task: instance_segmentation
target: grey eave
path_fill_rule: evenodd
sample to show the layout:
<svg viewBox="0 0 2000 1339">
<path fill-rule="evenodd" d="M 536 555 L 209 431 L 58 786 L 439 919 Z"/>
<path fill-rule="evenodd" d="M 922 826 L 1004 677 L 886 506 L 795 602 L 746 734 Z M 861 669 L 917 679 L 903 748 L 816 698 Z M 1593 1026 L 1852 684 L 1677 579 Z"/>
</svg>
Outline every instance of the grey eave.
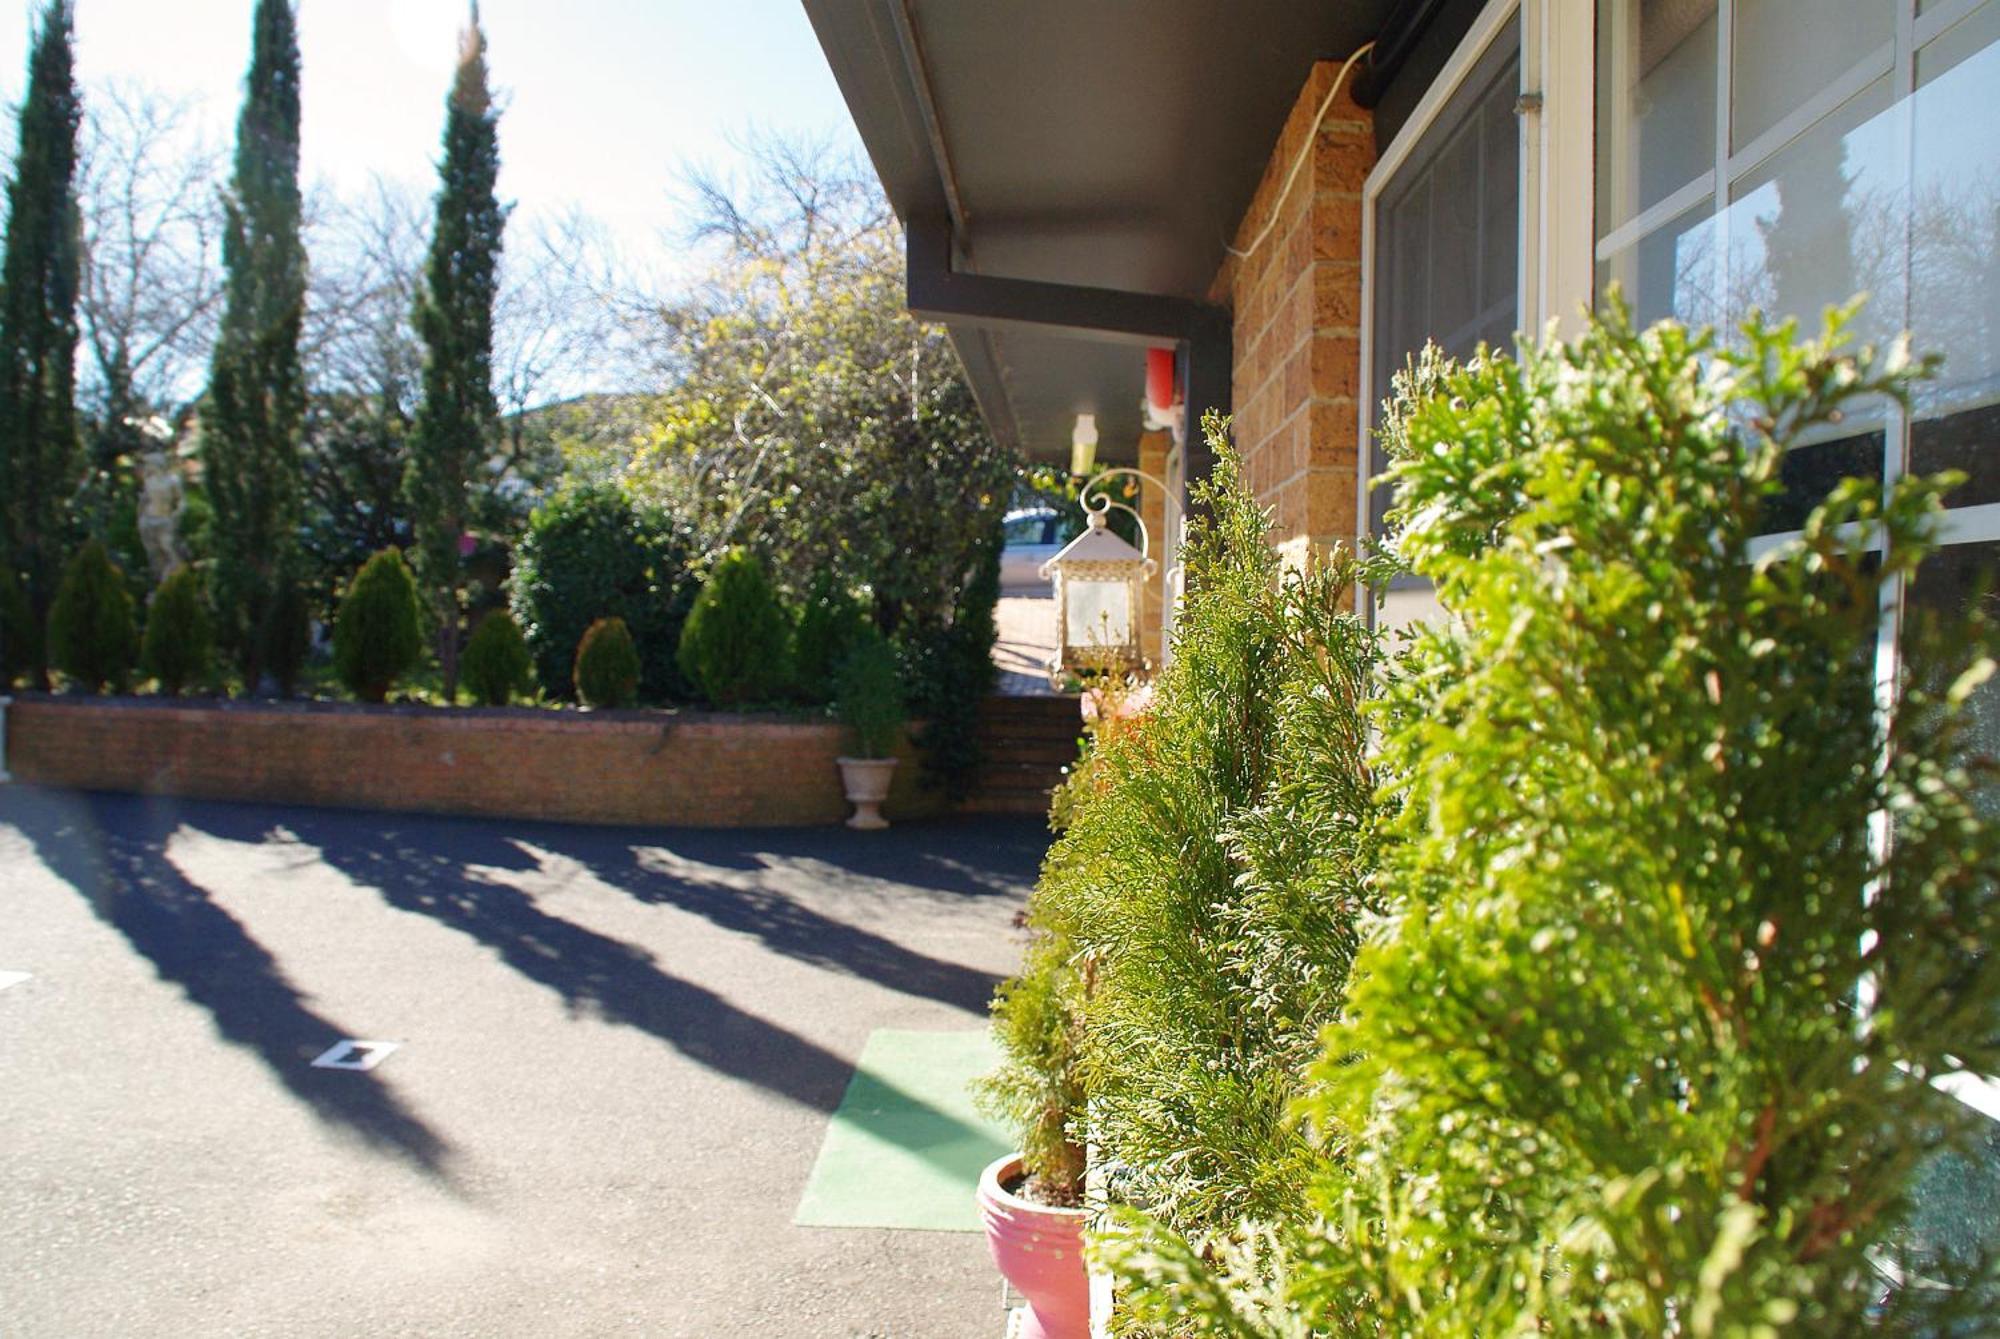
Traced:
<svg viewBox="0 0 2000 1339">
<path fill-rule="evenodd" d="M 1289 111 L 1316 58 L 1342 58 L 1375 33 L 1388 0 L 1150 0 L 1142 6 L 1066 0 L 803 0 L 866 149 L 900 218 L 950 224 L 957 272 L 1202 303 Z M 1139 432 L 1145 336 L 1114 344 L 1068 330 L 973 323 L 945 316 L 984 413 L 996 436 L 1033 459 L 1065 460 L 1075 414 L 1096 413 L 1107 460 L 1126 459 Z"/>
</svg>

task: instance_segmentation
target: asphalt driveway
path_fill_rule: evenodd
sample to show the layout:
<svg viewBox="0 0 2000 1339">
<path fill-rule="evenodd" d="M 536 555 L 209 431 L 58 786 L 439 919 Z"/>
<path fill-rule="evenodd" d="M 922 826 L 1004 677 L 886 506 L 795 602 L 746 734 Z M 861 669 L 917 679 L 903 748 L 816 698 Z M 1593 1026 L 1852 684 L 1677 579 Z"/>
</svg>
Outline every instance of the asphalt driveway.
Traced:
<svg viewBox="0 0 2000 1339">
<path fill-rule="evenodd" d="M 1000 1333 L 999 1282 L 973 1234 L 795 1227 L 791 1220 L 827 1124 L 871 1031 L 979 1028 L 990 989 L 1020 949 L 1012 924 L 1047 841 L 1036 821 L 987 819 L 903 826 L 881 835 L 829 830 L 732 833 L 601 829 L 50 793 L 0 786 L 0 984 L 0 1045 L 0 1330 L 11 1335 L 688 1335 L 983 1337 Z M 358 1061 L 342 1039 L 398 1042 L 372 1070 L 315 1068 L 312 1060 Z"/>
</svg>

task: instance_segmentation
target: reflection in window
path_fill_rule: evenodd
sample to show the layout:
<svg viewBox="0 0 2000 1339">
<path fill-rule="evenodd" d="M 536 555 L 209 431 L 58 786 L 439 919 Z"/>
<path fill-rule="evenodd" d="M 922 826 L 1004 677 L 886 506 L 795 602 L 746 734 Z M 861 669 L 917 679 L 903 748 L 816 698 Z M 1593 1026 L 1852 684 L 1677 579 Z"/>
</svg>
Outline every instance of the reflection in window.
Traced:
<svg viewBox="0 0 2000 1339">
<path fill-rule="evenodd" d="M 1932 1158 L 1913 1189 L 1908 1241 L 1919 1264 L 1941 1258 L 1964 1262 L 2000 1241 L 2000 1119 L 1993 1119 L 1970 1149 Z M 1909 628 L 1905 672 L 1910 681 L 1922 683 L 1936 691 L 1945 687 L 1941 665 L 1925 653 L 1940 621 L 1950 621 L 1977 602 L 1991 615 L 2000 615 L 2000 543 L 1961 543 L 1945 548 L 1921 564 L 1906 600 Z M 1963 744 L 1969 755 L 2000 758 L 2000 682 L 1988 681 L 1971 698 L 1969 727 Z M 1980 797 L 1986 818 L 2000 821 L 2000 789 L 1990 788 Z"/>
<path fill-rule="evenodd" d="M 1743 150 L 1890 43 L 1894 35 L 1896 5 L 1878 0 L 1830 4 L 1823 0 L 1735 0 L 1734 9 L 1735 40 L 1732 51 L 1733 82 L 1730 143 L 1733 151 Z"/>
<path fill-rule="evenodd" d="M 1995 90 L 2000 88 L 2000 2 L 1987 4 L 1916 53 L 1912 135 L 1914 164 L 1910 192 L 1910 323 L 1918 348 L 1942 350 L 1947 360 L 1943 380 L 1922 392 L 1922 411 L 1933 414 L 2000 401 L 2000 118 L 1995 111 Z"/>
<path fill-rule="evenodd" d="M 1754 309 L 1779 317 L 1797 317 L 1804 328 L 1816 326 L 1822 311 L 1865 291 L 1871 296 L 1858 333 L 1873 340 L 1890 337 L 1904 326 L 1902 235 L 1907 167 L 1903 138 L 1891 122 L 1889 80 L 1877 80 L 1730 187 L 1731 204 L 1724 224 L 1730 241 L 1725 321 L 1736 326 Z"/>
<path fill-rule="evenodd" d="M 1732 46 L 1723 62 L 1712 0 L 1598 0 L 1598 282 L 1601 296 L 1616 281 L 1643 323 L 1669 316 L 1730 331 L 1754 309 L 1816 327 L 1824 308 L 1866 293 L 1858 334 L 1879 343 L 1909 329 L 1917 348 L 1944 354 L 1944 375 L 1918 391 L 1918 431 L 1897 423 L 1882 437 L 1886 462 L 1900 468 L 1967 467 L 2000 452 L 1991 413 L 1961 417 L 2000 402 L 2000 117 L 1994 114 L 1993 90 L 2000 87 L 2000 0 L 1988 0 L 1946 27 L 1935 6 L 1914 7 L 1909 0 L 1834 6 L 1811 0 L 1735 0 Z M 1716 143 L 1715 108 L 1729 119 L 1721 133 L 1732 152 L 1703 159 L 1694 148 Z M 1715 81 L 1722 67 L 1734 71 L 1728 99 L 1716 97 Z M 1908 8 L 1909 48 L 1896 41 L 1898 8 Z M 1921 422 L 1958 420 L 1927 436 Z M 1663 127 L 1671 108 L 1682 138 Z"/>
<path fill-rule="evenodd" d="M 1598 227 L 1603 233 L 1618 228 L 1701 177 L 1714 167 L 1716 94 L 1716 0 L 1691 0 L 1676 4 L 1640 4 L 1625 0 L 1601 7 L 1597 51 L 1598 80 L 1608 93 L 1598 100 L 1597 134 L 1600 151 L 1597 193 Z"/>
<path fill-rule="evenodd" d="M 2000 293 L 2000 0 L 1972 6 L 1897 0 L 1732 0 L 1728 33 L 1718 31 L 1713 0 L 1598 0 L 1597 276 L 1601 294 L 1615 279 L 1643 322 L 1671 315 L 1691 325 L 1734 326 L 1754 308 L 1816 328 L 1824 307 L 1869 293 L 1858 333 L 1877 342 L 1909 329 L 1916 348 L 1945 355 L 1943 377 L 1920 388 L 1914 414 L 1853 418 L 1791 453 L 1768 522 L 1789 529 L 1841 478 L 1959 469 L 1970 479 L 1950 500 L 1949 546 L 1924 563 L 1904 597 L 1901 644 L 1883 650 L 1882 669 L 1909 684 L 1930 676 L 1921 628 L 1928 617 L 1960 615 L 1974 600 L 2000 601 Z M 1917 1186 L 1909 1240 L 1920 1260 L 1959 1256 L 2000 1240 L 2000 1119 L 1972 1150 L 1931 1161 Z M 2000 682 L 1989 682 L 1974 700 L 1968 748 L 2000 757 Z M 2000 821 L 2000 788 L 1986 802 Z"/>
</svg>

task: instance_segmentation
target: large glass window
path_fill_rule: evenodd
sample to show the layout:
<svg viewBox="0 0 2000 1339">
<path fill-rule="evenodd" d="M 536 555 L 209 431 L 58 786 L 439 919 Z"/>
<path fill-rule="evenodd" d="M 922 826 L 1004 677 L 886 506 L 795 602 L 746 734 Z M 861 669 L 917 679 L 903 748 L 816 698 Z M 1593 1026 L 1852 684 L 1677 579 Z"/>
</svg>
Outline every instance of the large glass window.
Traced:
<svg viewBox="0 0 2000 1339">
<path fill-rule="evenodd" d="M 1887 405 L 1793 451 L 1785 464 L 1786 495 L 1769 519 L 1773 532 L 1791 530 L 1838 479 L 1963 469 L 1970 481 L 1950 498 L 1944 549 L 1902 594 L 1895 625 L 1905 629 L 1922 610 L 1955 612 L 1978 592 L 2000 590 L 2000 222 L 2000 0 L 1598 0 L 1596 260 L 1600 300 L 1616 282 L 1642 322 L 1665 316 L 1730 329 L 1754 308 L 1816 328 L 1824 307 L 1867 292 L 1860 336 L 1880 342 L 1908 329 L 1916 349 L 1944 354 L 1943 376 L 1922 388 L 1911 413 Z M 1946 1251 L 2000 1234 L 1990 1197 L 2000 1182 L 2000 1083 L 1971 1079 L 1954 1091 L 1995 1122 L 1984 1147 L 1931 1167 L 1919 1198 L 1918 1241 Z M 1975 706 L 1978 744 L 2000 752 L 2000 684 Z M 1882 638 L 1880 676 L 1891 683 L 1910 671 L 1894 638 Z"/>
<path fill-rule="evenodd" d="M 1834 6 L 1815 0 L 1598 0 L 1597 285 L 1602 299 L 1616 283 L 1643 321 L 1665 316 L 1730 329 L 1754 308 L 1815 327 L 1825 306 L 1867 293 L 1861 335 L 1884 340 L 1908 328 L 1919 346 L 1946 354 L 1945 376 L 1925 389 L 1915 421 L 1867 425 L 1889 468 L 1930 469 L 1926 455 L 1964 467 L 1975 438 L 1999 447 L 1990 411 L 1946 430 L 1921 425 L 2000 402 L 2000 126 L 1991 94 L 2000 75 L 2000 4 L 1993 0 L 1884 0 Z"/>
<path fill-rule="evenodd" d="M 1518 19 L 1493 40 L 1374 200 L 1373 320 L 1370 350 L 1371 405 L 1379 406 L 1388 395 L 1391 378 L 1430 341 L 1454 357 L 1467 357 L 1482 343 L 1509 348 L 1518 323 L 1520 133 L 1515 111 L 1519 81 Z M 1390 591 L 1381 619 L 1397 624 L 1433 611 L 1434 603 L 1417 582 Z M 1379 488 L 1370 497 L 1371 533 L 1379 533 L 1389 500 Z M 1371 478 L 1387 466 L 1378 447 L 1372 448 Z"/>
</svg>

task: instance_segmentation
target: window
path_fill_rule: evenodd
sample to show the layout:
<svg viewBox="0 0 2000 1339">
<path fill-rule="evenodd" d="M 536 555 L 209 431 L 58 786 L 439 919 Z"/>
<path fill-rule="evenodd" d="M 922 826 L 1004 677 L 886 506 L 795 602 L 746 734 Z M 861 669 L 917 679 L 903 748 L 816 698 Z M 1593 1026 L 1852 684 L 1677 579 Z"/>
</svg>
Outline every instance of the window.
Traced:
<svg viewBox="0 0 2000 1339">
<path fill-rule="evenodd" d="M 1463 358 L 1483 343 L 1508 349 L 1519 321 L 1520 211 L 1520 132 L 1515 113 L 1520 74 L 1520 24 L 1512 17 L 1472 60 L 1439 110 L 1422 124 L 1410 149 L 1385 160 L 1388 170 L 1368 185 L 1371 232 L 1368 386 L 1370 410 L 1388 396 L 1391 379 L 1428 342 L 1435 342 L 1448 354 Z M 1400 581 L 1391 587 L 1377 618 L 1388 625 L 1406 622 L 1436 609 L 1422 582 Z M 1380 533 L 1389 501 L 1383 489 L 1372 489 L 1366 503 L 1371 533 Z M 1379 445 L 1370 445 L 1370 479 L 1388 466 Z"/>
<path fill-rule="evenodd" d="M 1991 91 L 2000 85 L 2000 0 L 1599 0 L 1597 8 L 1596 276 L 1600 300 L 1616 282 L 1642 323 L 1666 316 L 1729 329 L 1754 307 L 1816 327 L 1823 307 L 1869 292 L 1858 334 L 1881 342 L 1908 328 L 1917 349 L 1945 354 L 1943 377 L 1922 388 L 1910 414 L 1885 404 L 1872 418 L 1795 448 L 1785 465 L 1786 496 L 1770 520 L 1774 532 L 1797 528 L 1814 500 L 1840 478 L 1963 469 L 1970 481 L 1949 500 L 1944 549 L 1903 593 L 1879 645 L 1878 679 L 1893 683 L 1905 672 L 1895 635 L 1918 610 L 1957 611 L 2000 572 L 2000 127 Z M 1943 1247 L 2000 1239 L 2000 1084 L 1965 1075 L 1952 1092 L 1995 1121 L 1980 1156 L 1933 1165 L 1919 1196 L 1918 1240 Z M 1976 705 L 1975 731 L 1990 751 L 2000 752 L 2000 684 Z"/>
</svg>

